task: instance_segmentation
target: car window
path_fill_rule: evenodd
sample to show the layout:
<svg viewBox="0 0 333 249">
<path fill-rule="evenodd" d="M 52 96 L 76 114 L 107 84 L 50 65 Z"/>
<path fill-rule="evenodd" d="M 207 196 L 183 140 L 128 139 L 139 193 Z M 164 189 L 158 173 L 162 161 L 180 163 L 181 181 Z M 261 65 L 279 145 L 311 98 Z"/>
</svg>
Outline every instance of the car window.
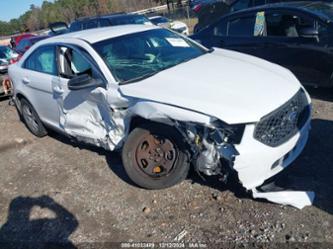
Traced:
<svg viewBox="0 0 333 249">
<path fill-rule="evenodd" d="M 118 25 L 135 24 L 144 24 L 151 23 L 149 19 L 142 15 L 123 15 L 121 16 L 117 16 L 110 18 L 110 21 L 112 25 Z"/>
<path fill-rule="evenodd" d="M 293 14 L 285 13 L 281 13 L 275 12 L 277 13 L 272 13 L 266 14 L 266 20 L 267 36 L 293 37 L 299 37 L 300 34 L 302 29 L 307 28 L 316 28 L 316 23 L 314 19 L 312 18 L 306 18 L 302 16 L 298 16 Z"/>
<path fill-rule="evenodd" d="M 235 19 L 232 20 L 228 22 L 228 36 L 253 36 L 254 32 L 255 20 L 255 16 L 246 16 L 248 17 L 243 17 Z"/>
<path fill-rule="evenodd" d="M 19 50 L 24 50 L 26 47 L 31 46 L 31 42 L 29 40 L 25 39 L 23 41 L 22 39 L 18 45 L 17 45 L 16 49 Z"/>
<path fill-rule="evenodd" d="M 106 27 L 110 26 L 110 22 L 106 19 L 105 20 L 104 18 L 99 20 L 100 22 L 100 27 Z"/>
<path fill-rule="evenodd" d="M 156 25 L 159 24 L 166 23 L 170 22 L 170 20 L 164 17 L 158 17 L 150 19 L 151 22 Z"/>
<path fill-rule="evenodd" d="M 97 20 L 90 20 L 92 21 L 88 21 L 88 22 L 83 24 L 83 29 L 89 29 L 96 28 L 98 27 L 98 23 Z"/>
<path fill-rule="evenodd" d="M 78 31 L 82 29 L 81 27 L 81 23 L 79 22 L 75 22 L 71 24 L 70 27 L 70 31 L 73 32 Z"/>
<path fill-rule="evenodd" d="M 213 28 L 213 35 L 216 36 L 225 36 L 227 31 L 227 22 L 224 20 L 222 20 L 218 22 Z"/>
<path fill-rule="evenodd" d="M 46 46 L 48 47 L 42 47 L 33 52 L 24 63 L 24 68 L 35 71 L 43 73 L 45 73 L 53 75 L 57 75 L 57 70 L 55 56 L 55 47 L 51 46 Z"/>
<path fill-rule="evenodd" d="M 64 47 L 60 47 L 59 50 L 59 73 L 61 77 L 69 79 L 79 75 L 87 74 L 91 77 L 95 79 L 100 79 L 99 73 L 96 71 L 88 59 L 83 55 L 83 51 L 77 50 L 71 49 L 73 48 Z"/>
</svg>

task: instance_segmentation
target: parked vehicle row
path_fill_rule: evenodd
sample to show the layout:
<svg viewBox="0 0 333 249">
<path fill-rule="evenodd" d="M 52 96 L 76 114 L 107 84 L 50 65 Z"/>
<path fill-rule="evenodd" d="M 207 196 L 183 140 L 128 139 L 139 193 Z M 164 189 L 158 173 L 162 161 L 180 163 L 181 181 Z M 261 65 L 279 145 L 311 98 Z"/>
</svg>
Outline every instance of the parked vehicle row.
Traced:
<svg viewBox="0 0 333 249">
<path fill-rule="evenodd" d="M 332 46 L 333 48 L 333 9 L 332 5 L 321 2 L 296 2 L 289 3 L 265 5 L 236 12 L 224 16 L 218 21 L 192 36 L 192 38 L 200 42 L 207 47 L 217 47 L 229 49 L 253 55 L 283 66 L 291 70 L 303 84 L 318 86 L 332 87 L 333 63 Z"/>
<path fill-rule="evenodd" d="M 58 22 L 50 26 L 53 34 L 59 34 L 58 29 L 61 33 L 74 32 L 89 29 L 105 27 L 123 25 L 136 24 L 153 25 L 157 25 L 165 28 L 169 28 L 183 34 L 187 35 L 189 34 L 189 30 L 186 24 L 182 22 L 177 21 L 173 21 L 165 17 L 161 16 L 156 16 L 148 18 L 144 15 L 138 14 L 125 13 L 121 12 L 122 13 L 115 13 L 107 15 L 103 15 L 97 16 L 80 18 L 72 22 L 69 26 L 65 23 Z"/>
<path fill-rule="evenodd" d="M 127 25 L 82 31 L 54 37 L 41 41 L 28 50 L 19 62 L 9 68 L 9 73 L 14 85 L 14 98 L 18 111 L 29 130 L 38 137 L 46 136 L 49 127 L 78 140 L 111 150 L 122 149 L 123 166 L 131 179 L 141 187 L 152 189 L 169 187 L 185 179 L 191 164 L 203 175 L 219 175 L 225 179 L 230 171 L 236 171 L 243 186 L 254 193 L 258 193 L 257 187 L 292 163 L 302 151 L 307 141 L 310 127 L 311 108 L 309 96 L 294 75 L 282 67 L 248 55 L 221 49 L 210 50 L 187 38 L 169 30 L 150 25 Z M 274 200 L 289 203 L 294 200 L 286 195 Z M 271 198 L 275 193 L 260 193 L 261 198 Z"/>
</svg>

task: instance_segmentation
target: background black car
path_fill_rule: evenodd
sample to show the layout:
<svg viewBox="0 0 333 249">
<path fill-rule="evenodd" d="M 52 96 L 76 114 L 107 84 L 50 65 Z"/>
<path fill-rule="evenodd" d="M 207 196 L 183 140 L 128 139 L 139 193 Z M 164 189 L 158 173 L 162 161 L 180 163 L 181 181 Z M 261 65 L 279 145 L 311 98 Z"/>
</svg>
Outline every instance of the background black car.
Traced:
<svg viewBox="0 0 333 249">
<path fill-rule="evenodd" d="M 198 18 L 198 24 L 194 27 L 194 32 L 197 32 L 208 25 L 213 23 L 219 19 L 225 14 L 236 11 L 244 9 L 261 5 L 276 3 L 283 2 L 294 2 L 300 0 L 191 0 L 189 3 L 191 8 L 196 14 Z M 310 2 L 318 2 L 322 1 L 332 3 L 332 0 L 313 0 Z"/>
<path fill-rule="evenodd" d="M 217 47 L 235 50 L 260 57 L 267 60 L 281 65 L 291 70 L 303 84 L 319 86 L 333 86 L 333 53 L 333 9 L 332 5 L 321 2 L 296 2 L 289 3 L 266 5 L 229 14 L 225 16 L 220 20 L 191 37 L 199 41 L 204 45 L 208 47 Z"/>
<path fill-rule="evenodd" d="M 116 14 L 92 17 L 81 18 L 71 23 L 69 30 L 70 32 L 101 27 L 113 26 L 117 25 L 136 24 L 152 24 L 148 18 L 146 16 L 138 14 L 137 14 L 116 13 Z"/>
</svg>

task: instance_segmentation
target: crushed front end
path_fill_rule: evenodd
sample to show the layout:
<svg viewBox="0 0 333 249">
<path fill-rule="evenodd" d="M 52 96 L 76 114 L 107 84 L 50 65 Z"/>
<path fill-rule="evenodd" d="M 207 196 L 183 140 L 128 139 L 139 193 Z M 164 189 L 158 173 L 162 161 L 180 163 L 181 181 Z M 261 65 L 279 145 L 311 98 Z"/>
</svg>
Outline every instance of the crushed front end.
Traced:
<svg viewBox="0 0 333 249">
<path fill-rule="evenodd" d="M 264 117 L 256 123 L 237 125 L 227 125 L 217 120 L 212 122 L 210 127 L 202 127 L 191 124 L 183 124 L 187 127 L 180 127 L 182 131 L 186 130 L 186 136 L 192 146 L 193 156 L 195 163 L 195 167 L 198 172 L 207 175 L 220 175 L 226 178 L 229 169 L 235 170 L 238 174 L 239 179 L 244 188 L 252 192 L 254 198 L 264 198 L 276 203 L 287 204 L 301 208 L 312 203 L 315 194 L 308 192 L 287 191 L 271 192 L 263 192 L 258 189 L 266 180 L 277 174 L 292 163 L 302 152 L 307 142 L 309 136 L 311 115 L 311 106 L 310 99 L 305 90 L 301 89 L 286 103 Z"/>
</svg>

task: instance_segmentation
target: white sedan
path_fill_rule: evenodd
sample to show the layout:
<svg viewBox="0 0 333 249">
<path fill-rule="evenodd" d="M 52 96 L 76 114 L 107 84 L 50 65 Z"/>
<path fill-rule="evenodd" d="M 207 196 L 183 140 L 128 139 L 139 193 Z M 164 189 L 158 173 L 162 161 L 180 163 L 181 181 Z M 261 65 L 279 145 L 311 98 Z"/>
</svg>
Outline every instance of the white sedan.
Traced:
<svg viewBox="0 0 333 249">
<path fill-rule="evenodd" d="M 155 25 L 165 28 L 169 28 L 181 34 L 185 35 L 189 35 L 189 29 L 186 23 L 179 21 L 174 21 L 167 18 L 163 16 L 152 16 L 154 17 L 149 17 L 149 20 Z"/>
<path fill-rule="evenodd" d="M 263 192 L 257 187 L 292 163 L 302 151 L 307 141 L 310 128 L 311 105 L 308 94 L 292 73 L 282 67 L 248 55 L 221 49 L 209 50 L 191 40 L 166 29 L 154 26 L 126 25 L 77 32 L 44 40 L 33 46 L 18 63 L 10 67 L 9 73 L 14 85 L 14 99 L 18 110 L 28 129 L 39 138 L 47 134 L 46 127 L 54 129 L 82 142 L 91 144 L 110 150 L 122 149 L 123 166 L 131 179 L 139 186 L 150 189 L 170 187 L 185 179 L 191 165 L 200 173 L 206 175 L 220 175 L 225 179 L 230 171 L 236 171 L 241 184 L 255 196 L 273 201 L 302 207 L 312 202 L 312 196 L 302 192 Z"/>
</svg>

